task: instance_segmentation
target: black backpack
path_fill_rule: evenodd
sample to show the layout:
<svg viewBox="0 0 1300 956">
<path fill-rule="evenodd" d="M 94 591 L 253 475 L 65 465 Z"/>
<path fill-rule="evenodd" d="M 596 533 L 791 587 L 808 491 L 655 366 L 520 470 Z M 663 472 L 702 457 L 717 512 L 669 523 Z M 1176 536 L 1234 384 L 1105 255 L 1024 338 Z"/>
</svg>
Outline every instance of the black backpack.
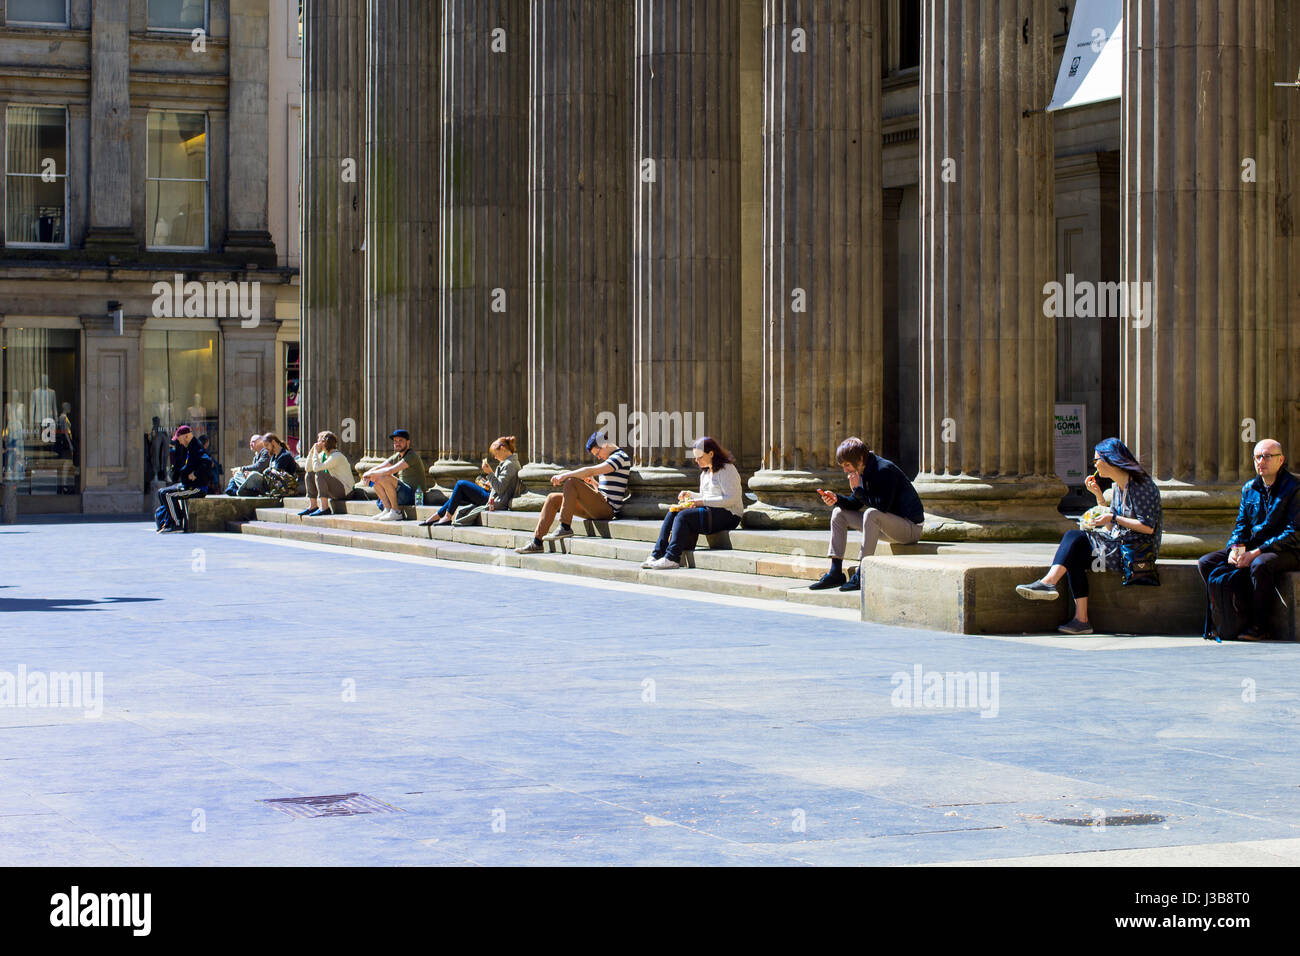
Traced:
<svg viewBox="0 0 1300 956">
<path fill-rule="evenodd" d="M 1249 626 L 1250 594 L 1250 573 L 1248 568 L 1240 568 L 1226 563 L 1213 568 L 1207 579 L 1207 608 L 1204 635 L 1205 639 L 1235 640 L 1243 629 Z"/>
</svg>

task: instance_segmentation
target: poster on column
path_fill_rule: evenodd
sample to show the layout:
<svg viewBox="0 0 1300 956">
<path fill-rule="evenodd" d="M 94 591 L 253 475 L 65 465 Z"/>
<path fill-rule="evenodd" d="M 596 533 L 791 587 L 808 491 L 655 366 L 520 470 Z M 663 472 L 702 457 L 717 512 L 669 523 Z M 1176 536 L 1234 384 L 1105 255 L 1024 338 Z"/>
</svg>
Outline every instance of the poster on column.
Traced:
<svg viewBox="0 0 1300 956">
<path fill-rule="evenodd" d="M 1089 473 L 1086 444 L 1086 404 L 1056 404 L 1054 422 L 1055 431 L 1054 458 L 1056 475 L 1069 486 L 1081 486 Z"/>
</svg>

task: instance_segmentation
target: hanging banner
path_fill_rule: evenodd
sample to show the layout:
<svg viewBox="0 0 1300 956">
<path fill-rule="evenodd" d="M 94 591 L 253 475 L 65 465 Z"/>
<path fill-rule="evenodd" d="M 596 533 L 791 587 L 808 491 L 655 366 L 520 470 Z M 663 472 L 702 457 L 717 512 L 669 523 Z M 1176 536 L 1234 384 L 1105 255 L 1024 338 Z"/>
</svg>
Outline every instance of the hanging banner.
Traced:
<svg viewBox="0 0 1300 956">
<path fill-rule="evenodd" d="M 1123 49 L 1123 0 L 1078 0 L 1073 16 L 1049 111 L 1071 108 L 1120 98 L 1122 89 Z"/>
</svg>

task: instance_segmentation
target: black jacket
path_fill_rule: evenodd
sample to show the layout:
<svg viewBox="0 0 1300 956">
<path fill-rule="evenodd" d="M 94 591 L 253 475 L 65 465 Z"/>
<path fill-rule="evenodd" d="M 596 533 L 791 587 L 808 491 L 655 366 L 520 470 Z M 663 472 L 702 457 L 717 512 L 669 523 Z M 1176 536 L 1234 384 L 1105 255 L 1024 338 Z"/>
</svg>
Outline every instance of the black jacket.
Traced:
<svg viewBox="0 0 1300 956">
<path fill-rule="evenodd" d="M 917 524 L 924 523 L 924 511 L 921 501 L 909 479 L 893 462 L 868 452 L 864 462 L 863 483 L 848 497 L 837 494 L 837 506 L 854 511 L 873 508 L 900 516 Z"/>
<path fill-rule="evenodd" d="M 1284 469 L 1279 472 L 1270 488 L 1257 476 L 1243 486 L 1237 522 L 1226 546 L 1244 545 L 1249 551 L 1257 549 L 1266 552 L 1300 551 L 1300 480 Z"/>
<path fill-rule="evenodd" d="M 281 451 L 277 456 L 271 458 L 268 451 L 268 463 L 266 468 L 278 470 L 290 475 L 296 474 L 299 469 L 295 458 L 292 452 L 286 447 L 282 446 Z"/>
<path fill-rule="evenodd" d="M 182 484 L 187 488 L 207 489 L 210 485 L 213 473 L 213 465 L 212 461 L 197 438 L 193 438 L 187 446 L 183 447 L 177 442 L 173 447 L 173 481 Z M 194 479 L 189 478 L 190 473 L 194 475 Z"/>
</svg>

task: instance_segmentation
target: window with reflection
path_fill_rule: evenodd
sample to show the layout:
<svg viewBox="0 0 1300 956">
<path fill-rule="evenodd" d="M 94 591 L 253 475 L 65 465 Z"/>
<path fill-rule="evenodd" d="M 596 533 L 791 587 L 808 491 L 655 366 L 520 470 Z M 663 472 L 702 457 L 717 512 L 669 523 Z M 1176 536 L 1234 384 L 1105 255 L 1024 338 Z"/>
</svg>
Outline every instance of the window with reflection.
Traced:
<svg viewBox="0 0 1300 956">
<path fill-rule="evenodd" d="M 149 248 L 170 249 L 205 249 L 207 245 L 208 148 L 207 147 L 207 114 L 154 111 L 148 114 L 146 200 L 146 244 Z"/>
<path fill-rule="evenodd" d="M 6 109 L 6 176 L 7 196 L 5 222 L 6 245 L 42 245 L 65 246 L 67 242 L 67 110 L 61 107 L 14 105 Z"/>
<path fill-rule="evenodd" d="M 189 32 L 196 28 L 207 30 L 207 0 L 148 0 L 148 28 L 152 30 Z"/>
<path fill-rule="evenodd" d="M 36 328 L 8 328 L 0 331 L 3 346 L 3 361 L 0 373 L 4 403 L 0 435 L 4 481 L 16 483 L 19 493 L 37 495 L 76 494 L 79 488 L 81 445 L 79 393 L 78 334 L 75 330 Z"/>
<path fill-rule="evenodd" d="M 67 26 L 68 22 L 68 0 L 7 0 L 6 23 L 12 25 Z"/>
</svg>

